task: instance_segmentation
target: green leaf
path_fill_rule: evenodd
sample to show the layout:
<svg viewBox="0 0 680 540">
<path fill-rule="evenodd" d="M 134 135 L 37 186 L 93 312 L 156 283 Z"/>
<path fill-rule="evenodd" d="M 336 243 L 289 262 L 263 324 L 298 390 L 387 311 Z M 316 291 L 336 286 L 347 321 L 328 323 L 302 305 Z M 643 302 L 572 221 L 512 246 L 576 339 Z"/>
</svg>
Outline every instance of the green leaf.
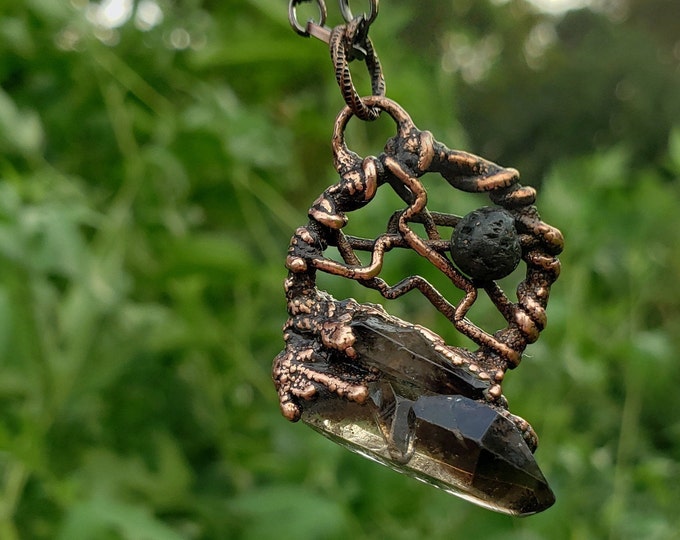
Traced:
<svg viewBox="0 0 680 540">
<path fill-rule="evenodd" d="M 253 490 L 242 494 L 233 499 L 229 506 L 238 518 L 244 530 L 243 540 L 257 540 L 267 538 L 276 538 L 280 540 L 311 540 L 329 538 L 340 538 L 346 527 L 346 518 L 342 508 L 337 502 L 324 498 L 309 490 L 295 486 L 272 486 Z"/>
<path fill-rule="evenodd" d="M 0 152 L 6 152 L 17 153 L 27 157 L 39 155 L 44 139 L 44 131 L 38 114 L 31 110 L 21 110 L 6 92 L 0 89 Z"/>
<path fill-rule="evenodd" d="M 674 127 L 669 136 L 669 157 L 673 168 L 676 174 L 680 176 L 680 126 Z"/>
<path fill-rule="evenodd" d="M 127 540 L 183 540 L 181 535 L 153 515 L 151 511 L 137 504 L 129 504 L 105 498 L 99 498 L 75 504 L 66 514 L 65 520 L 56 537 L 57 540 L 93 540 L 98 538 L 107 537 L 113 532 L 118 537 Z"/>
</svg>

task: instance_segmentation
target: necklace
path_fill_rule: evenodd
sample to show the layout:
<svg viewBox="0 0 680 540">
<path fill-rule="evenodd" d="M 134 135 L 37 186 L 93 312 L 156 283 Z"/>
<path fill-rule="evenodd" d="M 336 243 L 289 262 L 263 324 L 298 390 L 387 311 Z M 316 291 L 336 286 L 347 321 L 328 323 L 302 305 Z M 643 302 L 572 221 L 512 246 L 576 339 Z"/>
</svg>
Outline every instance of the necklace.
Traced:
<svg viewBox="0 0 680 540">
<path fill-rule="evenodd" d="M 305 0 L 290 0 L 289 17 L 292 27 L 302 36 L 314 36 L 328 43 L 340 90 L 346 105 L 336 118 L 332 140 L 333 159 L 340 181 L 326 189 L 308 208 L 309 221 L 295 231 L 288 248 L 285 288 L 289 318 L 284 327 L 285 349 L 274 359 L 273 376 L 284 418 L 302 421 L 335 442 L 391 468 L 490 509 L 513 515 L 530 515 L 552 506 L 555 498 L 533 455 L 539 441 L 529 422 L 511 413 L 501 389 L 506 370 L 517 367 L 527 345 L 536 341 L 545 326 L 549 292 L 561 269 L 557 256 L 564 246 L 561 232 L 542 221 L 534 205 L 536 190 L 519 184 L 519 173 L 467 152 L 449 149 L 430 133 L 417 128 L 404 108 L 386 97 L 382 68 L 367 31 L 378 15 L 378 0 L 371 0 L 370 14 L 352 15 L 348 0 L 338 1 L 345 23 L 332 29 L 324 27 L 327 11 L 323 0 L 317 0 L 319 22 L 298 23 L 296 7 Z M 318 272 L 356 281 L 391 301 L 416 290 L 460 332 L 478 347 L 474 350 L 447 345 L 444 339 L 427 328 L 392 316 L 380 305 L 336 299 L 316 286 Z M 451 302 L 421 275 L 410 275 L 391 285 L 381 275 L 389 251 L 407 250 L 431 263 L 459 292 L 460 300 Z M 372 239 L 343 234 L 350 212 L 366 210 L 380 188 L 393 190 L 404 203 L 389 219 L 383 233 Z M 394 120 L 396 132 L 379 156 L 359 157 L 345 142 L 345 129 L 353 117 L 370 122 L 384 112 Z M 434 172 L 454 190 L 485 195 L 491 205 L 480 207 L 463 216 L 428 209 L 428 194 L 420 178 Z M 491 335 L 468 319 L 467 314 L 481 293 L 487 295 L 507 325 Z M 363 61 L 370 75 L 373 95 L 360 98 L 353 84 L 348 64 L 353 60 Z M 516 303 L 508 298 L 497 281 L 514 273 L 522 264 L 526 272 L 516 288 Z M 363 263 L 357 253 L 367 252 L 371 262 Z M 340 257 L 334 259 L 327 251 L 331 246 Z M 442 237 L 442 230 L 451 230 L 450 237 Z"/>
</svg>

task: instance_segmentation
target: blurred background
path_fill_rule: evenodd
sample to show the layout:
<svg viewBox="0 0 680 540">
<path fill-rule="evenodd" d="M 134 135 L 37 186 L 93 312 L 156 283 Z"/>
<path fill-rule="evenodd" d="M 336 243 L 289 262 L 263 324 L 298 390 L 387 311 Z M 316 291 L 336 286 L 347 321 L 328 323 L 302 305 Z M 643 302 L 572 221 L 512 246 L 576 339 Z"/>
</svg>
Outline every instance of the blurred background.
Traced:
<svg viewBox="0 0 680 540">
<path fill-rule="evenodd" d="M 557 495 L 557 504 L 543 514 L 522 519 L 496 515 L 362 459 L 281 416 L 270 376 L 271 361 L 282 347 L 284 257 L 292 230 L 306 222 L 306 208 L 336 177 L 330 154 L 331 128 L 342 103 L 326 48 L 320 41 L 298 37 L 288 26 L 286 0 L 0 0 L 0 537 L 4 539 L 338 539 L 343 538 L 680 539 L 680 362 L 680 7 L 676 0 L 384 0 L 370 34 L 384 66 L 388 96 L 405 106 L 418 126 L 451 147 L 468 150 L 522 171 L 522 183 L 538 187 L 541 216 L 566 234 L 562 276 L 553 289 L 545 332 L 503 386 L 514 412 L 530 420 L 542 439 L 536 457 Z M 377 155 L 395 127 L 385 117 L 372 124 L 352 120 L 348 136 L 351 149 Z M 434 328 L 452 343 L 459 342 L 449 325 L 416 295 L 386 306 L 393 313 Z M 433 209 L 465 213 L 489 201 L 462 196 L 426 177 Z M 369 212 L 349 216 L 357 234 L 394 211 L 394 201 L 378 197 Z M 427 269 L 418 262 L 395 257 L 389 280 Z M 325 285 L 337 296 L 376 300 L 363 290 L 329 280 Z M 470 316 L 482 326 L 499 323 L 483 303 Z M 352 66 L 358 87 L 369 90 L 363 65 Z M 330 26 L 341 22 L 335 0 L 328 0 Z M 313 3 L 299 6 L 300 19 L 317 16 Z M 355 0 L 354 13 L 368 8 Z"/>
</svg>

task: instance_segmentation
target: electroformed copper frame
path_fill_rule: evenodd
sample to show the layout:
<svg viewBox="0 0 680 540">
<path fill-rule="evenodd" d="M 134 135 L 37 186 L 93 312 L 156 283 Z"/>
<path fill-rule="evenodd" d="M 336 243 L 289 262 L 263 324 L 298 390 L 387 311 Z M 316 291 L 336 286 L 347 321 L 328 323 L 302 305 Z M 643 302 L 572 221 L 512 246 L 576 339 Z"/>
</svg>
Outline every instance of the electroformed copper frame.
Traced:
<svg viewBox="0 0 680 540">
<path fill-rule="evenodd" d="M 534 206 L 536 191 L 531 187 L 519 185 L 519 173 L 469 153 L 450 149 L 434 139 L 431 133 L 417 128 L 406 111 L 384 95 L 360 98 L 367 109 L 387 112 L 396 122 L 397 134 L 386 142 L 383 154 L 362 158 L 346 146 L 344 135 L 346 126 L 355 113 L 349 104 L 336 118 L 332 141 L 334 164 L 341 181 L 326 189 L 309 208 L 309 222 L 296 230 L 289 247 L 286 263 L 289 273 L 285 285 L 289 319 L 284 327 L 285 348 L 274 361 L 273 376 L 278 391 L 282 413 L 291 421 L 299 420 L 306 402 L 328 393 L 359 403 L 365 402 L 373 375 L 369 372 L 358 372 L 350 366 L 357 355 L 353 348 L 356 339 L 350 324 L 357 314 L 383 309 L 378 306 L 336 300 L 316 287 L 316 271 L 351 279 L 366 287 L 377 290 L 386 299 L 394 299 L 416 289 L 463 334 L 479 346 L 475 352 L 447 346 L 440 337 L 420 327 L 435 348 L 479 378 L 491 382 L 484 396 L 488 403 L 500 409 L 508 409 L 501 386 L 506 370 L 517 366 L 527 345 L 536 341 L 546 324 L 546 310 L 551 285 L 559 276 L 560 264 L 557 258 L 563 247 L 563 237 L 559 230 L 543 222 Z M 420 179 L 426 173 L 438 173 L 452 188 L 471 193 L 486 193 L 492 203 L 504 209 L 513 217 L 521 248 L 521 258 L 526 266 L 526 275 L 516 289 L 517 302 L 512 302 L 495 281 L 480 281 L 466 276 L 454 265 L 449 256 L 450 242 L 441 238 L 437 226 L 455 227 L 461 217 L 452 214 L 428 211 L 427 193 Z M 386 252 L 397 248 L 411 249 L 428 261 L 462 291 L 462 298 L 454 305 L 420 275 L 412 275 L 391 286 L 380 276 Z M 341 231 L 348 221 L 347 213 L 364 207 L 373 199 L 378 189 L 387 183 L 407 206 L 393 215 L 384 232 L 374 239 L 347 236 Z M 481 291 L 486 293 L 508 324 L 492 335 L 465 318 Z M 536 435 L 526 421 L 510 415 L 533 450 L 537 443 Z M 335 260 L 324 254 L 329 245 L 337 248 L 343 261 Z M 408 225 L 415 222 L 424 225 L 426 238 L 420 236 Z M 356 251 L 371 252 L 371 262 L 363 265 Z"/>
</svg>

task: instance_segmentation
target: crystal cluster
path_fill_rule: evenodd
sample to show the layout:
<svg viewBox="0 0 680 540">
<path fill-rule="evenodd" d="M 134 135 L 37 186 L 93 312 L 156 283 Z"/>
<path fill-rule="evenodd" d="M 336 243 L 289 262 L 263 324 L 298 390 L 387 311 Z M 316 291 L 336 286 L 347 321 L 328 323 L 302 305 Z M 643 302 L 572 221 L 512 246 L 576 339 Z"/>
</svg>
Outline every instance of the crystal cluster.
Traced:
<svg viewBox="0 0 680 540">
<path fill-rule="evenodd" d="M 378 375 L 369 385 L 370 397 L 363 405 L 332 396 L 305 402 L 302 417 L 304 422 L 339 444 L 398 471 L 492 510 L 513 515 L 529 515 L 546 509 L 554 503 L 554 495 L 539 468 L 520 428 L 518 420 L 504 409 L 485 400 L 484 393 L 491 384 L 467 369 L 473 354 L 463 349 L 449 348 L 448 356 L 442 353 L 435 336 L 421 328 L 394 318 L 365 315 L 352 321 L 351 326 L 357 338 L 354 347 L 358 354 L 358 362 Z M 451 354 L 460 354 L 460 358 L 452 362 Z"/>
</svg>

